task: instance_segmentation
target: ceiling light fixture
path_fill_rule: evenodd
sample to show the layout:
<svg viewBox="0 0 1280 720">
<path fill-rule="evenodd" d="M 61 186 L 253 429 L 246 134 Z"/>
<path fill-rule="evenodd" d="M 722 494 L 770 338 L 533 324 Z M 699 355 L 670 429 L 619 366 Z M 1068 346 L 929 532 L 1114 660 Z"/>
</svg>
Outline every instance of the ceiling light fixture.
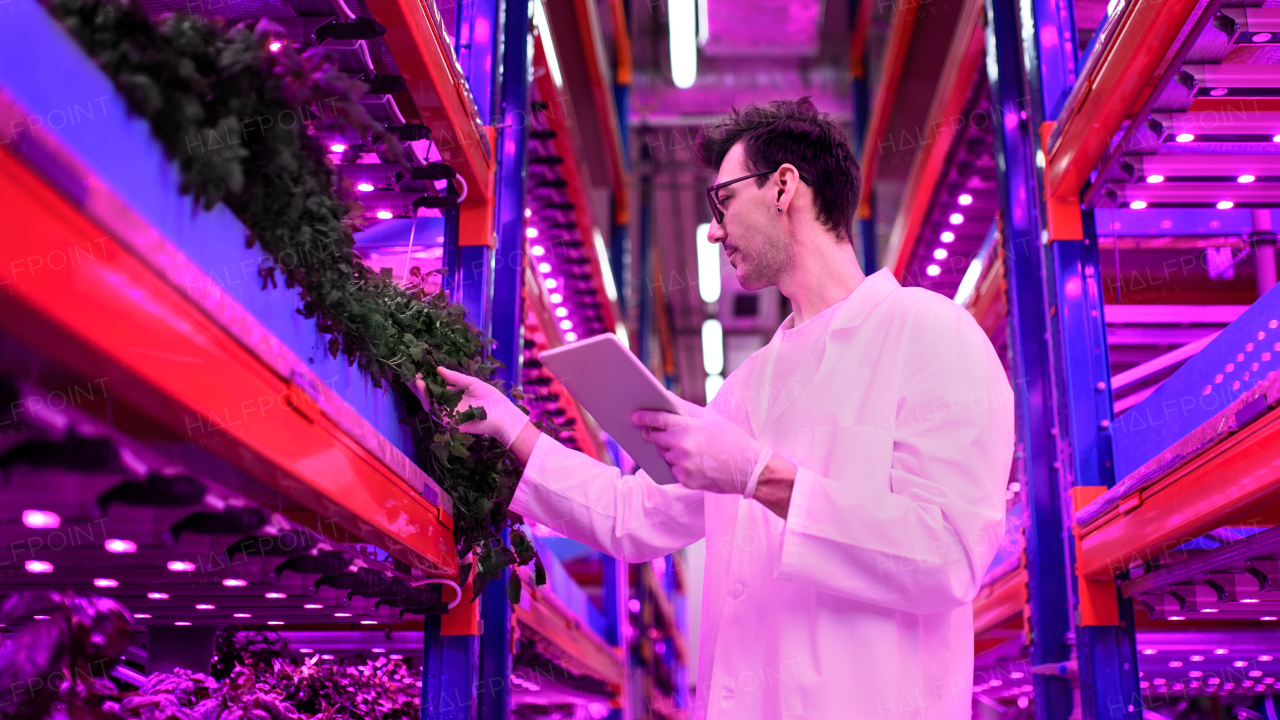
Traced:
<svg viewBox="0 0 1280 720">
<path fill-rule="evenodd" d="M 673 82 L 677 88 L 686 89 L 692 87 L 697 77 L 697 11 L 696 0 L 669 0 L 667 6 L 668 13 L 670 61 Z"/>
<path fill-rule="evenodd" d="M 723 326 L 717 319 L 711 318 L 704 321 L 701 328 L 701 345 L 704 370 L 709 375 L 720 375 L 723 371 L 725 362 L 724 355 L 724 339 Z"/>
<path fill-rule="evenodd" d="M 387 649 L 380 647 L 373 647 L 375 648 L 371 648 L 371 652 L 376 653 L 385 653 Z"/>
<path fill-rule="evenodd" d="M 720 271 L 721 267 L 721 250 L 719 244 L 713 243 L 708 240 L 710 223 L 703 223 L 696 226 L 695 237 L 699 298 L 705 303 L 717 302 L 722 292 Z"/>
<path fill-rule="evenodd" d="M 335 617 L 352 617 L 352 613 L 347 613 L 339 612 L 334 614 Z"/>
<path fill-rule="evenodd" d="M 205 610 L 209 610 L 216 609 L 215 605 L 205 603 L 195 604 L 195 609 Z"/>
<path fill-rule="evenodd" d="M 175 620 L 174 625 L 179 626 L 188 626 L 192 625 L 192 623 L 187 621 L 176 621 Z"/>
<path fill-rule="evenodd" d="M 117 580 L 109 578 L 95 578 L 93 581 L 94 586 L 100 588 L 115 588 L 119 586 L 119 582 Z"/>
<path fill-rule="evenodd" d="M 27 527 L 33 529 L 51 529 L 60 527 L 60 516 L 53 512 L 34 509 L 23 510 L 22 517 L 23 524 Z"/>
<path fill-rule="evenodd" d="M 148 598 L 154 600 L 165 600 L 170 598 L 169 594 L 161 592 L 148 592 L 147 595 Z"/>
<path fill-rule="evenodd" d="M 193 562 L 176 560 L 174 561 L 169 561 L 166 565 L 167 569 L 173 572 L 192 572 L 196 570 L 196 566 Z"/>
<path fill-rule="evenodd" d="M 243 579 L 231 578 L 226 578 L 221 581 L 222 585 L 226 587 L 244 587 L 248 585 L 248 581 Z"/>
<path fill-rule="evenodd" d="M 323 609 L 323 604 L 309 603 L 302 606 L 306 609 Z"/>
<path fill-rule="evenodd" d="M 26 571 L 30 573 L 39 574 L 51 573 L 54 569 L 53 564 L 46 561 L 32 559 L 25 561 L 24 566 Z"/>
<path fill-rule="evenodd" d="M 374 620 L 363 620 L 359 623 L 365 625 L 371 625 L 378 624 L 378 621 Z"/>
<path fill-rule="evenodd" d="M 267 624 L 270 625 L 276 626 L 286 624 L 282 621 L 268 621 Z"/>
<path fill-rule="evenodd" d="M 236 613 L 232 615 L 234 616 L 232 617 L 242 618 L 247 618 L 252 617 L 252 615 L 248 613 Z"/>
<path fill-rule="evenodd" d="M 264 594 L 264 598 L 271 599 L 284 599 L 288 597 L 288 595 L 284 593 L 276 592 L 268 592 Z"/>
<path fill-rule="evenodd" d="M 133 617 L 137 619 L 151 619 L 152 615 L 144 613 L 133 613 Z"/>
<path fill-rule="evenodd" d="M 128 553 L 133 553 L 137 551 L 137 544 L 131 541 L 123 539 L 112 538 L 108 539 L 104 542 L 104 548 L 107 552 L 119 554 Z"/>
</svg>

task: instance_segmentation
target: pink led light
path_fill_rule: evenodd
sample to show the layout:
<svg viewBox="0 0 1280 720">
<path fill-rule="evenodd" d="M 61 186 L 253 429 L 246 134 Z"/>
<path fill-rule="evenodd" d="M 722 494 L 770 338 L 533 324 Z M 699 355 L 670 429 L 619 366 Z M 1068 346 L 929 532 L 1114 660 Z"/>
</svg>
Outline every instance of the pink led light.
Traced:
<svg viewBox="0 0 1280 720">
<path fill-rule="evenodd" d="M 213 605 L 205 603 L 195 604 L 195 609 L 206 610 L 210 610 L 217 608 Z"/>
<path fill-rule="evenodd" d="M 51 619 L 51 616 L 45 615 L 33 615 L 33 619 L 40 620 L 46 620 Z"/>
<path fill-rule="evenodd" d="M 170 598 L 169 594 L 161 592 L 148 592 L 147 595 L 148 598 L 154 600 L 165 600 Z"/>
<path fill-rule="evenodd" d="M 1234 207 L 1234 202 L 1229 200 L 1221 200 L 1216 205 L 1217 209 L 1223 210 L 1230 209 Z"/>
<path fill-rule="evenodd" d="M 114 588 L 119 586 L 119 582 L 117 580 L 109 578 L 95 578 L 93 581 L 94 586 L 100 588 Z"/>
<path fill-rule="evenodd" d="M 531 217 L 533 213 L 531 208 L 525 208 L 524 212 L 524 216 L 525 218 L 529 218 Z"/>
<path fill-rule="evenodd" d="M 949 243 L 953 242 L 956 238 L 955 232 L 947 231 L 943 231 L 940 236 L 940 240 L 944 243 Z"/>
<path fill-rule="evenodd" d="M 1213 651 L 1213 654 L 1218 655 L 1225 655 L 1230 653 L 1229 649 L 1225 648 L 1218 648 Z"/>
<path fill-rule="evenodd" d="M 50 562 L 39 560 L 25 560 L 24 567 L 27 572 L 37 574 L 44 574 L 54 572 L 54 566 Z"/>
<path fill-rule="evenodd" d="M 340 143 L 334 143 L 330 145 L 330 150 L 335 153 L 339 153 L 344 152 L 347 148 L 346 144 Z"/>
<path fill-rule="evenodd" d="M 272 41 L 268 46 L 269 50 L 274 53 L 278 52 L 283 47 L 283 43 L 280 41 Z"/>
<path fill-rule="evenodd" d="M 264 598 L 271 599 L 284 599 L 288 597 L 287 594 L 278 592 L 268 592 L 264 594 Z"/>
<path fill-rule="evenodd" d="M 966 193 L 960 195 L 957 199 L 958 204 L 962 206 L 966 206 L 971 205 L 974 199 L 972 195 L 967 193 Z"/>
<path fill-rule="evenodd" d="M 577 333 L 570 331 L 564 333 L 564 340 L 567 342 L 574 342 L 578 340 L 578 336 Z"/>
<path fill-rule="evenodd" d="M 961 224 L 966 220 L 963 214 L 957 212 L 949 215 L 948 220 L 952 225 L 957 225 Z"/>
<path fill-rule="evenodd" d="M 1175 138 L 1176 142 L 1183 143 L 1194 141 L 1196 136 L 1191 133 L 1179 133 Z"/>
<path fill-rule="evenodd" d="M 375 186 L 370 183 L 366 182 L 362 182 L 357 184 L 356 189 L 362 192 L 369 192 L 375 190 Z"/>
<path fill-rule="evenodd" d="M 137 551 L 137 544 L 129 540 L 113 538 L 114 539 L 107 539 L 104 543 L 104 548 L 107 552 L 120 554 L 125 553 L 133 553 Z"/>
<path fill-rule="evenodd" d="M 535 256 L 539 257 L 545 254 L 546 251 L 544 247 L 535 245 L 530 248 L 530 253 Z"/>
<path fill-rule="evenodd" d="M 1252 174 L 1242 174 L 1237 178 L 1237 182 L 1240 183 L 1245 184 L 1254 182 L 1256 180 L 1256 176 Z"/>
<path fill-rule="evenodd" d="M 334 617 L 350 617 L 353 615 L 350 613 L 344 613 L 340 612 L 338 613 L 334 613 Z"/>
<path fill-rule="evenodd" d="M 1181 621 L 1186 619 L 1185 616 L 1168 616 L 1167 620 L 1174 621 Z"/>
<path fill-rule="evenodd" d="M 386 220 L 390 219 L 394 217 L 390 211 L 385 210 L 381 210 L 376 212 L 375 216 L 379 219 Z"/>
<path fill-rule="evenodd" d="M 242 618 L 247 618 L 252 617 L 252 615 L 248 613 L 236 613 L 232 615 L 234 616 L 232 617 Z"/>
<path fill-rule="evenodd" d="M 573 328 L 573 324 L 572 321 L 565 319 L 560 322 L 559 325 L 562 330 L 569 330 Z"/>
<path fill-rule="evenodd" d="M 403 659 L 403 655 L 397 654 L 392 654 L 388 656 L 390 659 L 397 660 L 401 660 Z"/>
<path fill-rule="evenodd" d="M 371 648 L 371 652 L 376 653 L 385 653 L 387 649 L 379 647 L 373 647 L 375 648 Z"/>
<path fill-rule="evenodd" d="M 1145 655 L 1157 654 L 1158 650 L 1154 648 L 1143 648 L 1140 652 Z"/>
<path fill-rule="evenodd" d="M 324 606 L 320 604 L 310 603 L 303 606 L 306 609 L 322 609 Z"/>
<path fill-rule="evenodd" d="M 948 251 L 944 248 L 937 248 L 933 253 L 934 259 L 938 260 L 942 260 L 948 257 Z"/>
<path fill-rule="evenodd" d="M 47 529 L 58 528 L 60 525 L 60 518 L 57 514 L 53 512 L 34 509 L 23 510 L 22 517 L 23 524 L 27 527 L 33 529 Z"/>
<path fill-rule="evenodd" d="M 526 236 L 531 239 L 539 237 L 539 232 L 537 228 L 533 227 L 528 227 L 525 232 Z"/>
<path fill-rule="evenodd" d="M 371 625 L 378 624 L 378 621 L 372 620 L 363 620 L 359 623 L 365 625 Z"/>
<path fill-rule="evenodd" d="M 568 309 L 564 307 L 559 307 L 555 309 L 554 314 L 558 317 L 562 318 L 566 317 L 569 313 Z"/>
<path fill-rule="evenodd" d="M 538 264 L 538 268 L 539 272 L 543 273 L 547 273 L 552 270 L 552 266 L 549 263 L 543 262 Z"/>
<path fill-rule="evenodd" d="M 1130 203 L 1129 207 L 1132 209 L 1139 210 L 1144 209 L 1148 207 L 1148 203 L 1143 200 L 1135 200 Z"/>
<path fill-rule="evenodd" d="M 926 267 L 926 274 L 931 277 L 939 276 L 941 272 L 941 267 L 935 264 L 931 264 Z"/>
<path fill-rule="evenodd" d="M 167 569 L 174 572 L 191 572 L 195 571 L 196 567 L 194 563 L 187 561 L 169 561 L 166 565 Z"/>
<path fill-rule="evenodd" d="M 317 652 L 313 649 L 309 648 L 299 648 L 297 652 L 304 654 L 311 654 Z"/>
<path fill-rule="evenodd" d="M 1157 184 L 1162 182 L 1165 180 L 1165 176 L 1158 174 L 1154 174 L 1147 176 L 1146 183 Z"/>
<path fill-rule="evenodd" d="M 268 621 L 267 624 L 270 625 L 281 625 L 286 624 L 282 621 Z"/>
<path fill-rule="evenodd" d="M 1222 87 L 1217 88 L 1210 89 L 1209 95 L 1215 97 L 1219 97 L 1225 95 L 1229 92 L 1228 88 Z"/>
<path fill-rule="evenodd" d="M 1278 619 L 1276 616 L 1263 616 L 1259 618 L 1262 621 L 1274 621 Z"/>
<path fill-rule="evenodd" d="M 563 302 L 563 296 L 558 293 L 552 293 L 549 297 L 550 302 L 557 304 Z"/>
<path fill-rule="evenodd" d="M 223 586 L 228 587 L 244 587 L 248 585 L 248 581 L 242 579 L 232 578 L 226 578 L 221 581 Z"/>
<path fill-rule="evenodd" d="M 132 617 L 139 619 L 151 619 L 152 615 L 144 613 L 134 613 Z"/>
<path fill-rule="evenodd" d="M 185 621 L 184 621 L 176 621 L 173 625 L 180 626 L 189 626 L 193 623 Z"/>
<path fill-rule="evenodd" d="M 549 278 L 544 281 L 544 286 L 548 289 L 556 289 L 558 286 L 558 281 L 553 278 Z"/>
</svg>

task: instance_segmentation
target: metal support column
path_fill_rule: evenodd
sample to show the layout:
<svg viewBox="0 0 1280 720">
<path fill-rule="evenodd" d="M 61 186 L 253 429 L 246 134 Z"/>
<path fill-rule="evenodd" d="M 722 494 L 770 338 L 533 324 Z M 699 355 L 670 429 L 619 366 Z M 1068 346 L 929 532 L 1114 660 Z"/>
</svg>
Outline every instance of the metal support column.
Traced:
<svg viewBox="0 0 1280 720">
<path fill-rule="evenodd" d="M 499 375 L 513 388 L 519 387 L 523 352 L 523 316 L 522 295 L 524 260 L 524 221 L 528 99 L 532 73 L 531 3 L 527 0 L 503 0 L 495 20 L 498 51 L 494 54 L 500 69 L 500 124 L 497 145 L 497 202 L 495 210 L 497 240 L 492 311 L 492 336 L 495 342 L 494 355 L 504 366 Z M 513 614 L 507 595 L 508 569 L 499 579 L 488 584 L 480 599 L 483 628 L 480 643 L 480 693 L 478 715 L 482 720 L 507 720 L 511 715 L 511 679 L 513 666 Z"/>
<path fill-rule="evenodd" d="M 1041 224 L 1036 176 L 1034 134 L 1024 112 L 1025 89 L 1017 6 L 1012 3 L 988 0 L 986 34 L 988 78 L 997 119 L 996 148 L 1001 215 L 1009 292 L 1010 340 L 1017 417 L 1015 465 L 1025 490 L 1028 514 L 1026 545 L 1030 604 L 1030 658 L 1033 666 L 1050 666 L 1069 661 L 1072 652 L 1067 638 L 1071 630 L 1069 610 L 1064 600 L 1068 587 L 1062 501 L 1058 479 L 1056 449 L 1053 439 L 1056 431 L 1043 274 L 1044 260 L 1039 238 Z M 1036 720 L 1064 720 L 1072 715 L 1072 688 L 1068 678 L 1033 674 Z"/>
<path fill-rule="evenodd" d="M 866 52 L 864 44 L 861 50 L 861 57 L 851 59 L 851 93 L 853 116 L 853 149 L 859 156 L 866 140 L 866 128 L 870 112 L 869 90 L 866 75 Z M 864 273 L 869 275 L 877 270 L 877 246 L 874 215 L 874 210 L 870 218 L 859 218 L 857 231 L 860 239 L 859 253 Z M 849 19 L 851 35 L 858 30 L 855 26 L 859 17 L 859 0 L 851 0 L 849 4 Z M 871 204 L 874 209 L 875 197 L 873 192 L 871 196 Z M 872 0 L 861 0 L 868 3 Z"/>
<path fill-rule="evenodd" d="M 441 636 L 441 616 L 430 616 L 425 617 L 424 650 L 422 672 L 422 695 L 421 720 L 471 720 L 476 717 L 477 695 L 478 641 L 475 635 Z"/>
</svg>

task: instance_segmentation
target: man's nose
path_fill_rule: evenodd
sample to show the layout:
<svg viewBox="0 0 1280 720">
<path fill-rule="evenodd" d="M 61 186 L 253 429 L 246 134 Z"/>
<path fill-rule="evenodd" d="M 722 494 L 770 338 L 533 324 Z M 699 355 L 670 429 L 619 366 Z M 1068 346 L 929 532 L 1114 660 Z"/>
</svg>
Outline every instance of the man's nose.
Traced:
<svg viewBox="0 0 1280 720">
<path fill-rule="evenodd" d="M 708 241 L 715 243 L 723 243 L 727 238 L 727 233 L 724 229 L 723 225 L 712 218 L 710 224 L 707 237 Z"/>
</svg>

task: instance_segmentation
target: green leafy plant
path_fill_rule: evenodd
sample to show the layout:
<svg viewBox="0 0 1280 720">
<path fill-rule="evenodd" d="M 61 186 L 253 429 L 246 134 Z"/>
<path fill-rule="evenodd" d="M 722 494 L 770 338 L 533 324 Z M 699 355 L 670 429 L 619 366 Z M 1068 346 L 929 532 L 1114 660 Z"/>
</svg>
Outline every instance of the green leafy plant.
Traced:
<svg viewBox="0 0 1280 720">
<path fill-rule="evenodd" d="M 154 21 L 132 0 L 47 0 L 47 7 L 113 81 L 134 112 L 150 121 L 153 133 L 181 170 L 181 190 L 207 209 L 224 202 L 249 230 L 248 244 L 260 244 L 274 262 L 260 271 L 264 287 L 281 281 L 301 292 L 301 315 L 314 319 L 334 358 L 342 353 L 380 388 L 387 382 L 403 400 L 406 424 L 414 430 L 417 461 L 453 498 L 455 532 L 460 555 L 475 554 L 477 595 L 487 580 L 513 564 L 536 559 L 507 510 L 521 470 L 500 442 L 459 432 L 458 427 L 484 411 L 457 411 L 461 390 L 449 389 L 434 370 L 439 365 L 491 380 L 498 365 L 489 352 L 490 344 L 467 319 L 465 308 L 440 293 L 406 290 L 365 266 L 352 248 L 359 206 L 351 189 L 338 186 L 321 138 L 357 134 L 366 138 L 384 162 L 404 163 L 404 148 L 365 114 L 358 101 L 366 86 L 342 73 L 335 59 L 320 48 L 268 50 L 274 27 L 268 22 L 228 24 L 183 14 L 166 15 Z M 430 407 L 423 407 L 405 385 L 421 373 L 426 383 Z M 510 545 L 503 540 L 504 529 L 512 529 Z M 285 122 L 285 118 L 305 118 L 307 122 Z"/>
</svg>

